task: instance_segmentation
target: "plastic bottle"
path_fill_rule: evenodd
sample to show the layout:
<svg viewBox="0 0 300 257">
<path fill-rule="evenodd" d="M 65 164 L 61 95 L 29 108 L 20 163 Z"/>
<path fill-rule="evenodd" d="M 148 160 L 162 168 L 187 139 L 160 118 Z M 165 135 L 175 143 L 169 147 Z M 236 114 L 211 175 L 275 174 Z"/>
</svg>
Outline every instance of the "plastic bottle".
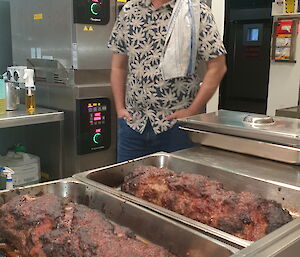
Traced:
<svg viewBox="0 0 300 257">
<path fill-rule="evenodd" d="M 6 95 L 5 82 L 2 75 L 0 75 L 0 115 L 4 114 L 6 111 Z"/>
<path fill-rule="evenodd" d="M 25 100 L 26 109 L 29 114 L 34 114 L 36 109 L 36 104 L 34 90 L 35 92 L 35 87 L 33 79 L 34 77 L 34 70 L 32 69 L 25 69 L 24 72 L 25 87 L 26 91 Z"/>
<path fill-rule="evenodd" d="M 14 185 L 13 184 L 13 179 L 14 171 L 11 169 L 7 167 L 1 167 L 0 169 L 0 173 L 1 171 L 6 177 L 6 190 L 10 190 L 13 189 Z"/>
</svg>

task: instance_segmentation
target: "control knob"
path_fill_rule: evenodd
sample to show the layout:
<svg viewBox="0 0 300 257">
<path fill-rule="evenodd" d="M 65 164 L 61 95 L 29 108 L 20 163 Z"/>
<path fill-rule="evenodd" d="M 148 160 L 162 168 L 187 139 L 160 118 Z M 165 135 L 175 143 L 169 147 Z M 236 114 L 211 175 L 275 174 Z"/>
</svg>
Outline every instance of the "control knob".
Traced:
<svg viewBox="0 0 300 257">
<path fill-rule="evenodd" d="M 100 14 L 101 10 L 101 3 L 92 3 L 90 9 L 91 13 L 96 16 L 98 16 Z"/>
<path fill-rule="evenodd" d="M 95 144 L 99 144 L 100 143 L 101 133 L 95 133 L 93 137 L 93 141 Z"/>
</svg>

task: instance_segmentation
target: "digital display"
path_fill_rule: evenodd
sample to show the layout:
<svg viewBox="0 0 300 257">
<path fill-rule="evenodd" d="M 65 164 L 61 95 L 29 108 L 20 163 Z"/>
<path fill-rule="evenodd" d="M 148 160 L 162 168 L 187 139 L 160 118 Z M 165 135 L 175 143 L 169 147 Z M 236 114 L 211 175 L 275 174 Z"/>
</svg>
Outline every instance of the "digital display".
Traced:
<svg viewBox="0 0 300 257">
<path fill-rule="evenodd" d="M 110 0 L 73 0 L 74 18 L 74 23 L 85 24 L 92 24 L 105 25 L 109 23 L 110 17 Z"/>
<path fill-rule="evenodd" d="M 107 108 L 105 105 L 103 106 L 99 103 L 89 103 L 87 106 L 88 111 L 89 115 L 89 125 L 91 126 L 105 124 L 105 116 L 104 112 L 108 109 Z"/>
<path fill-rule="evenodd" d="M 259 39 L 259 28 L 250 28 L 248 29 L 248 33 L 247 40 L 250 41 L 258 41 Z"/>
<path fill-rule="evenodd" d="M 111 107 L 110 100 L 106 98 L 94 98 L 92 99 L 81 99 L 77 100 L 77 110 L 76 108 L 78 114 L 77 119 L 78 130 L 77 131 L 77 150 L 79 155 L 86 154 L 91 152 L 104 150 L 109 148 L 111 141 Z"/>
</svg>

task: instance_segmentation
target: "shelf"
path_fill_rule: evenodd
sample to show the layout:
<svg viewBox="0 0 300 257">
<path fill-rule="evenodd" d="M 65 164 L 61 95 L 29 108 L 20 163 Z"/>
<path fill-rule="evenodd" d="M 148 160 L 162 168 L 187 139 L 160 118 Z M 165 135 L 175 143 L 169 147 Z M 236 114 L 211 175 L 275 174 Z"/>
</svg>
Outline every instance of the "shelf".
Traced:
<svg viewBox="0 0 300 257">
<path fill-rule="evenodd" d="M 18 110 L 14 111 L 8 111 L 4 114 L 0 116 L 0 128 L 7 128 L 12 127 L 29 125 L 45 123 L 63 121 L 64 119 L 64 113 L 62 112 L 49 109 L 41 108 L 38 107 L 36 110 L 36 113 L 31 115 L 26 112 L 25 107 L 24 105 L 18 105 Z"/>
<path fill-rule="evenodd" d="M 288 14 L 284 14 L 276 15 L 272 15 L 273 17 L 280 18 L 300 18 L 300 13 L 292 13 Z"/>
<path fill-rule="evenodd" d="M 295 60 L 273 60 L 272 58 L 272 61 L 280 63 L 297 63 L 297 61 Z"/>
</svg>

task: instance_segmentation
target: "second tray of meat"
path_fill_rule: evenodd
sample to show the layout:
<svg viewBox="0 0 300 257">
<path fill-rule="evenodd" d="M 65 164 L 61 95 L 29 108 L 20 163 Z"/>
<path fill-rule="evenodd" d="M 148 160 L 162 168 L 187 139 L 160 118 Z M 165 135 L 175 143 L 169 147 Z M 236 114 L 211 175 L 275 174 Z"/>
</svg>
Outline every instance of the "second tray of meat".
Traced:
<svg viewBox="0 0 300 257">
<path fill-rule="evenodd" d="M 114 165 L 109 167 L 76 175 L 77 178 L 96 184 L 133 201 L 151 208 L 164 214 L 205 231 L 210 234 L 228 240 L 236 245 L 244 247 L 268 234 L 292 220 L 292 216 L 297 216 L 300 210 L 296 200 L 300 192 L 292 188 L 281 186 L 257 179 L 210 167 L 206 167 L 194 162 L 175 157 L 170 154 L 156 154 L 122 164 Z"/>
</svg>

